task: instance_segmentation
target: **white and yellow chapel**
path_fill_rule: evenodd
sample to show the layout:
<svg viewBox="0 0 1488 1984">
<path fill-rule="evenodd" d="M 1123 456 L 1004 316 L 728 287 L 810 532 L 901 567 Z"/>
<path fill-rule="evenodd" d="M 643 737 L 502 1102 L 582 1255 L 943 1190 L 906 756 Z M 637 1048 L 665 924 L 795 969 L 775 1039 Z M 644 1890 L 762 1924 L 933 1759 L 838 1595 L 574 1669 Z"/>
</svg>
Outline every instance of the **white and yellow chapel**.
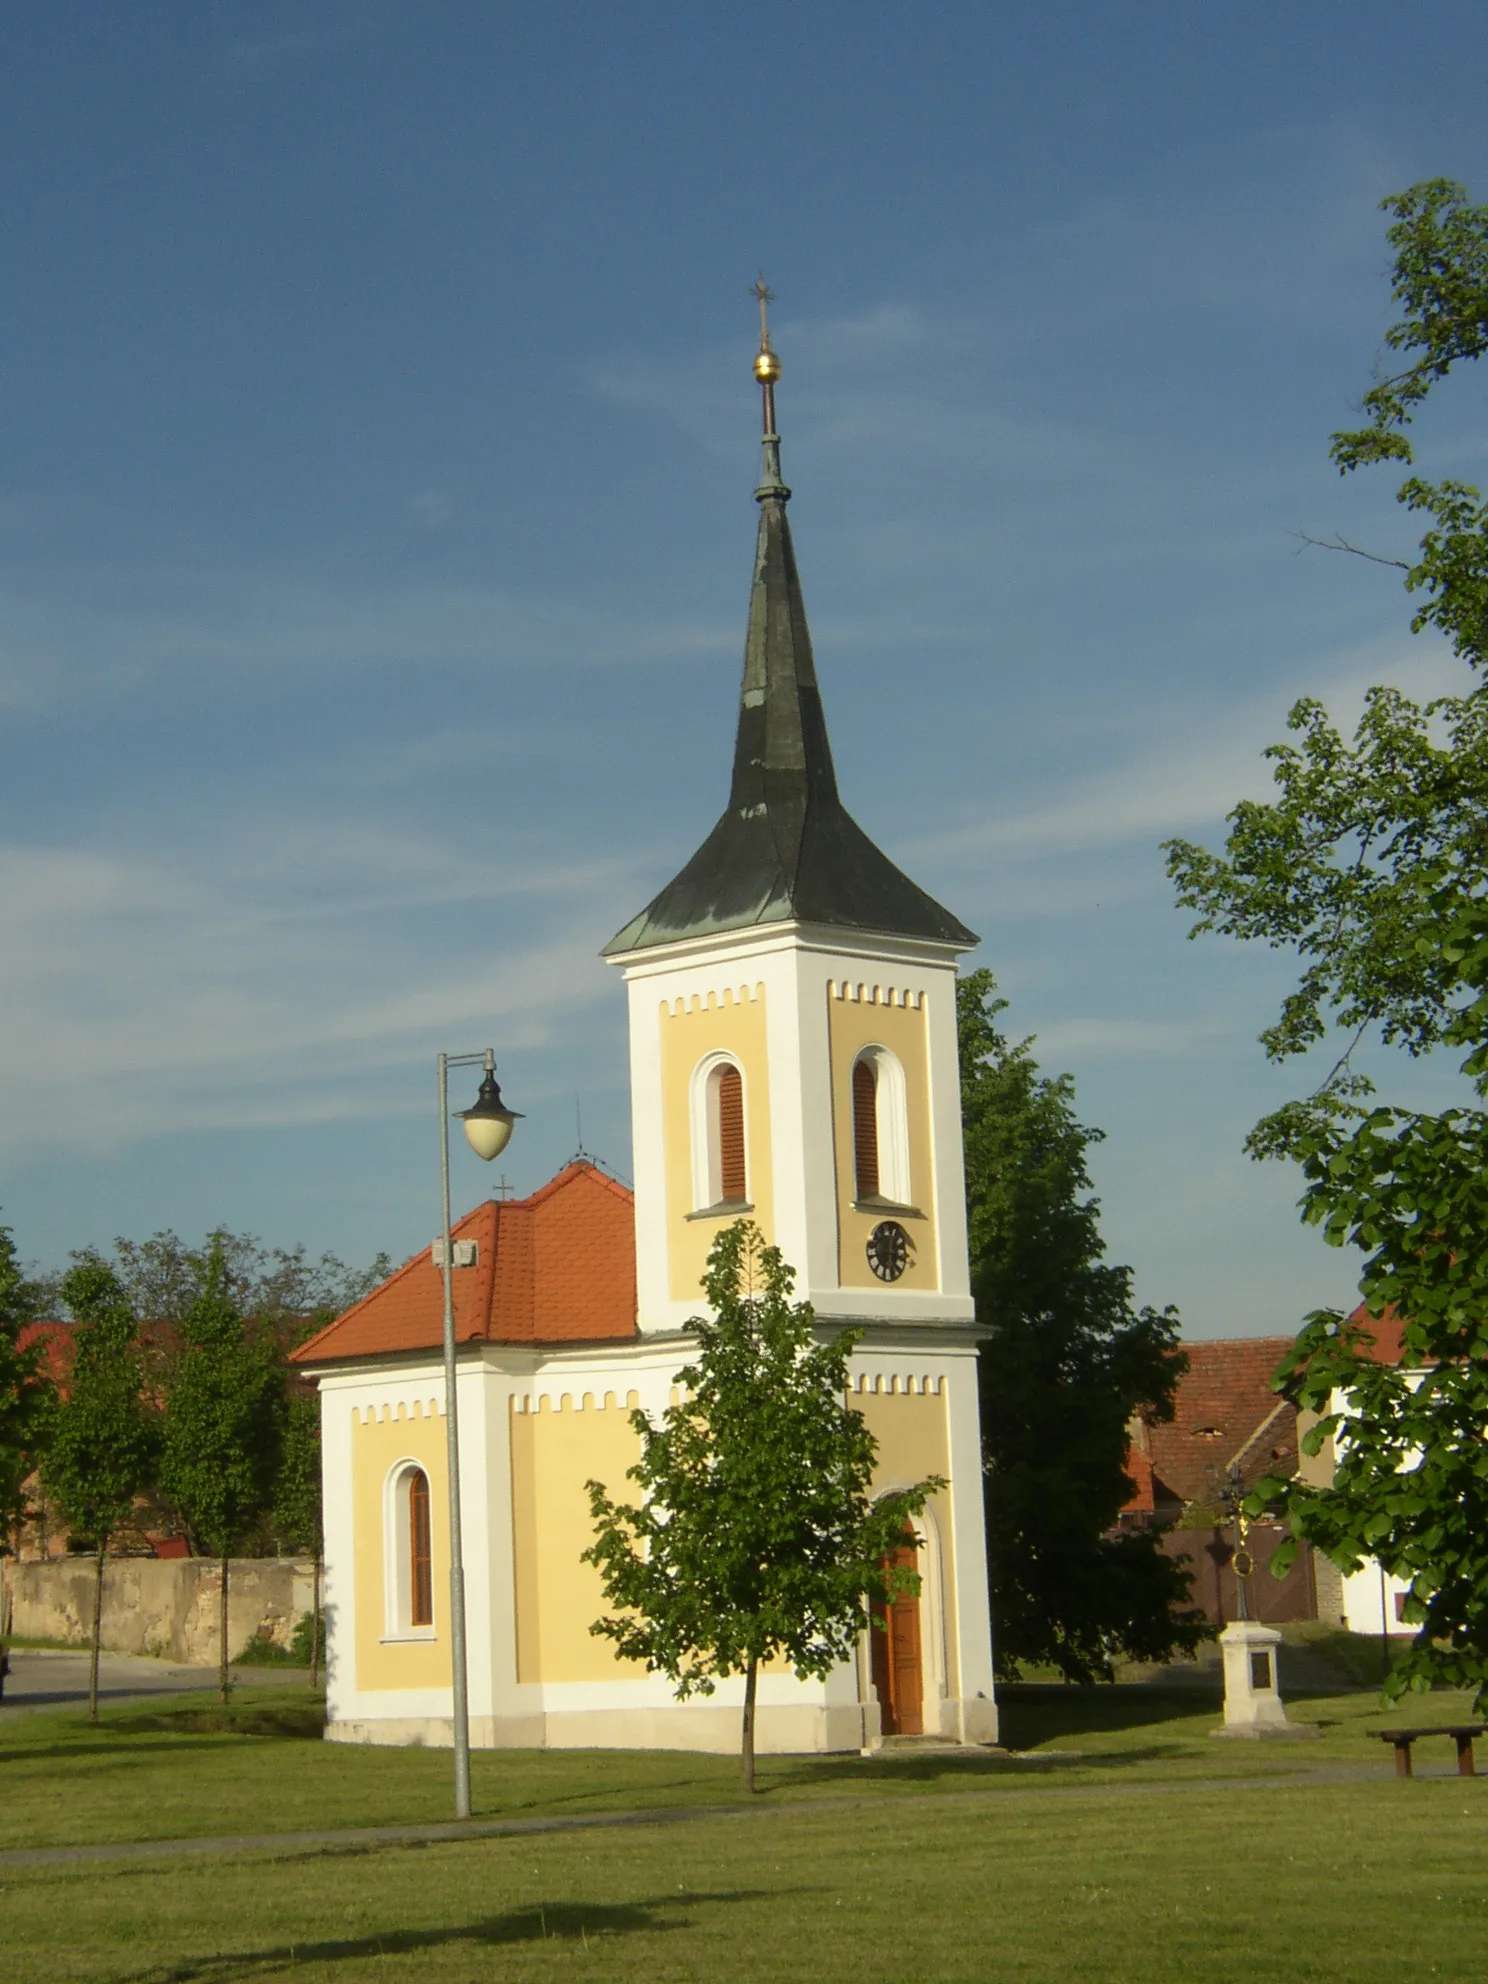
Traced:
<svg viewBox="0 0 1488 1984">
<path fill-rule="evenodd" d="M 454 1298 L 471 1743 L 737 1750 L 743 1681 L 721 1682 L 715 1696 L 679 1703 L 667 1678 L 621 1659 L 589 1627 L 606 1609 L 597 1570 L 580 1560 L 592 1537 L 586 1480 L 623 1495 L 639 1445 L 629 1414 L 664 1412 L 684 1362 L 709 1245 L 727 1223 L 748 1216 L 783 1253 L 825 1331 L 857 1330 L 848 1398 L 876 1437 L 881 1492 L 937 1475 L 946 1481 L 918 1520 L 913 1556 L 921 1582 L 825 1681 L 801 1682 L 786 1667 L 761 1672 L 756 1742 L 761 1752 L 863 1751 L 892 1736 L 979 1745 L 997 1740 L 985 1554 L 975 1324 L 968 1272 L 955 1009 L 956 958 L 978 940 L 902 873 L 850 818 L 839 797 L 790 530 L 773 405 L 779 363 L 765 332 L 755 367 L 764 395 L 763 470 L 731 789 L 723 817 L 675 878 L 604 947 L 628 989 L 634 1192 L 582 1157 L 525 1200 L 483 1203 L 455 1224 Z M 322 1398 L 329 1736 L 352 1742 L 449 1744 L 452 1716 L 441 1246 L 416 1256 L 295 1354 Z"/>
</svg>

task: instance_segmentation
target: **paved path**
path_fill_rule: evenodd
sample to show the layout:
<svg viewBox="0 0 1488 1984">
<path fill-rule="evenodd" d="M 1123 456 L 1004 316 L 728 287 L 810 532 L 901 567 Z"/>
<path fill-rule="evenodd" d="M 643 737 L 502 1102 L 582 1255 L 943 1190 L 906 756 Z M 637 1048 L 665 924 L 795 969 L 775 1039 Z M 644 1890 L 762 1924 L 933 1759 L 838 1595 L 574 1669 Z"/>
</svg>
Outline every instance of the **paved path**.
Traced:
<svg viewBox="0 0 1488 1984">
<path fill-rule="evenodd" d="M 70 1706 L 89 1700 L 89 1654 L 85 1651 L 22 1649 L 11 1649 L 10 1668 L 0 1706 L 0 1724 L 14 1712 Z M 104 1653 L 100 1661 L 100 1701 L 119 1702 L 217 1687 L 219 1668 L 176 1664 L 155 1658 Z M 279 1667 L 233 1669 L 235 1680 L 241 1685 L 306 1684 L 309 1670 Z"/>
<path fill-rule="evenodd" d="M 1248 1778 L 1176 1779 L 1138 1783 L 1051 1783 L 1047 1777 L 968 1791 L 921 1794 L 888 1806 L 881 1796 L 854 1794 L 777 1802 L 767 1796 L 749 1804 L 648 1809 L 640 1811 L 447 1822 L 272 1834 L 250 1834 L 0 1851 L 0 1870 L 265 1851 L 280 1856 L 626 1827 L 685 1824 L 727 1819 L 770 1818 L 833 1811 L 978 1804 L 1035 1793 L 1064 1795 L 1162 1796 L 1200 1789 L 1221 1789 L 1228 1793 L 1305 1784 L 1367 1782 L 1402 1783 L 1386 1765 L 1352 1763 L 1273 1772 Z M 1465 1786 L 1454 1771 L 1440 1773 Z"/>
</svg>

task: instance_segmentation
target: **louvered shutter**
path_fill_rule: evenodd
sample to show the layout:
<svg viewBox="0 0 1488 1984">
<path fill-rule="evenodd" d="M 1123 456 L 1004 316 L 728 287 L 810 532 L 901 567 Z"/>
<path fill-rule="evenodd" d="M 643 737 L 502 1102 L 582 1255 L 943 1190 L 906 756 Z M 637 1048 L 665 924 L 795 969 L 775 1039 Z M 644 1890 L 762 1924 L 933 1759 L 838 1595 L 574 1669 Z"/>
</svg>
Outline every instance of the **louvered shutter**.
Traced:
<svg viewBox="0 0 1488 1984">
<path fill-rule="evenodd" d="M 718 1110 L 720 1195 L 723 1202 L 747 1200 L 742 1084 L 740 1072 L 732 1066 L 725 1066 L 719 1071 L 717 1092 Z"/>
<path fill-rule="evenodd" d="M 879 1196 L 880 1190 L 877 1119 L 877 1075 L 871 1060 L 861 1059 L 854 1064 L 852 1080 L 852 1091 L 857 1199 L 861 1201 Z"/>
<path fill-rule="evenodd" d="M 411 1476 L 409 1487 L 410 1563 L 410 1625 L 416 1627 L 433 1626 L 430 1508 L 428 1479 L 421 1470 Z"/>
</svg>

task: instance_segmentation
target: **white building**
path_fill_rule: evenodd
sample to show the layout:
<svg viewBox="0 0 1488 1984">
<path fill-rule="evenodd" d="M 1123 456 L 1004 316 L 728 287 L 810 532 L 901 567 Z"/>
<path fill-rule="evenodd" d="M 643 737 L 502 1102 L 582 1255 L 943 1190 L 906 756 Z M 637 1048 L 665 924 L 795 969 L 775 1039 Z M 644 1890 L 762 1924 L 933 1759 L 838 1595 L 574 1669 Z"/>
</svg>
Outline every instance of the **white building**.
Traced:
<svg viewBox="0 0 1488 1984">
<path fill-rule="evenodd" d="M 592 1538 L 585 1480 L 619 1491 L 638 1448 L 627 1412 L 667 1406 L 711 1241 L 729 1221 L 748 1215 L 782 1251 L 826 1328 L 857 1327 L 851 1398 L 877 1438 L 883 1492 L 937 1473 L 948 1480 L 919 1521 L 921 1589 L 825 1683 L 800 1683 L 786 1669 L 762 1674 L 757 1738 L 761 1750 L 856 1750 L 890 1732 L 985 1743 L 997 1735 L 987 1601 L 974 1315 L 968 1282 L 955 1008 L 955 960 L 976 938 L 889 862 L 840 803 L 790 533 L 773 418 L 774 355 L 765 343 L 756 369 L 765 390 L 764 470 L 731 792 L 720 822 L 674 880 L 605 949 L 628 988 L 635 1196 L 585 1163 L 572 1165 L 527 1202 L 479 1207 L 457 1226 L 476 1256 L 457 1276 L 463 1529 L 468 1595 L 471 1740 L 482 1743 L 736 1748 L 742 1681 L 687 1704 L 588 1630 L 604 1608 L 597 1572 L 579 1559 Z M 417 1257 L 297 1354 L 319 1380 L 323 1400 L 330 1734 L 350 1741 L 448 1742 L 451 1723 L 440 1279 L 427 1255 Z"/>
</svg>

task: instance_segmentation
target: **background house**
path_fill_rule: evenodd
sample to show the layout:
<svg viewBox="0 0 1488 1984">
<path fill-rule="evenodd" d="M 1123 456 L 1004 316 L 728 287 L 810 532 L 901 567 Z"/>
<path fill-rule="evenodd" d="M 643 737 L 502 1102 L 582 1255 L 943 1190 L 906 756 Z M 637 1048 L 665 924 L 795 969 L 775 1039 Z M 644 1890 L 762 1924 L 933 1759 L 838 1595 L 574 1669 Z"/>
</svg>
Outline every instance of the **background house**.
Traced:
<svg viewBox="0 0 1488 1984">
<path fill-rule="evenodd" d="M 1237 1618 L 1234 1503 L 1269 1473 L 1296 1473 L 1323 1486 L 1332 1481 L 1336 1454 L 1331 1436 L 1315 1457 L 1302 1452 L 1302 1440 L 1317 1415 L 1301 1412 L 1272 1389 L 1273 1376 L 1294 1342 L 1286 1335 L 1185 1342 L 1189 1367 L 1178 1387 L 1173 1421 L 1156 1425 L 1133 1421 L 1127 1467 L 1135 1490 L 1122 1515 L 1123 1525 L 1164 1524 L 1163 1548 L 1188 1560 L 1194 1575 L 1193 1600 L 1216 1625 Z M 1400 1617 L 1407 1585 L 1371 1562 L 1348 1576 L 1305 1544 L 1284 1579 L 1270 1576 L 1269 1559 L 1287 1532 L 1278 1524 L 1249 1524 L 1246 1545 L 1256 1563 L 1245 1590 L 1248 1616 L 1272 1624 L 1318 1619 L 1366 1635 L 1413 1633 Z M 1361 1305 L 1349 1319 L 1373 1337 L 1373 1356 L 1391 1364 L 1401 1361 L 1402 1324 L 1391 1312 L 1372 1322 Z"/>
<path fill-rule="evenodd" d="M 1293 1342 L 1286 1336 L 1185 1342 L 1189 1366 L 1177 1389 L 1173 1421 L 1154 1425 L 1133 1421 L 1128 1469 L 1137 1488 L 1122 1522 L 1164 1524 L 1163 1546 L 1171 1555 L 1186 1558 L 1193 1573 L 1192 1601 L 1217 1625 L 1237 1618 L 1234 1501 L 1270 1472 L 1294 1473 L 1298 1465 L 1298 1412 L 1272 1389 L 1272 1376 Z M 1268 1562 L 1286 1533 L 1279 1524 L 1249 1524 L 1246 1543 L 1256 1567 L 1247 1579 L 1247 1615 L 1273 1625 L 1315 1618 L 1342 1619 L 1340 1575 L 1306 1546 L 1284 1579 L 1272 1578 Z"/>
</svg>

